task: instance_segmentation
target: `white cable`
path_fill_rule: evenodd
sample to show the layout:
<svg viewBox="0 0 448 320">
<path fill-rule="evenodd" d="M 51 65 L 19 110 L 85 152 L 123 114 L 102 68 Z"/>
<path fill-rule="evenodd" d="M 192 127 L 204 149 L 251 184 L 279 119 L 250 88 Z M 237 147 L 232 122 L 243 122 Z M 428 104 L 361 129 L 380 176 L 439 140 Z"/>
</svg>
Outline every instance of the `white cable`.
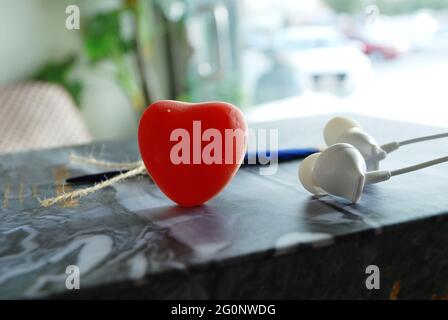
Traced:
<svg viewBox="0 0 448 320">
<path fill-rule="evenodd" d="M 428 167 L 432 166 L 446 162 L 448 162 L 448 156 L 444 156 L 446 157 L 443 157 L 432 160 L 418 164 L 407 167 L 406 167 L 399 169 L 390 171 L 390 176 L 395 176 L 415 171 Z"/>
<path fill-rule="evenodd" d="M 387 170 L 383 170 L 371 171 L 366 173 L 365 180 L 366 184 L 373 184 L 388 180 L 392 177 L 395 176 L 415 171 L 432 166 L 443 163 L 448 162 L 448 156 L 443 157 L 432 160 L 418 164 L 391 171 Z"/>
<path fill-rule="evenodd" d="M 420 137 L 402 141 L 401 141 L 397 143 L 401 146 L 416 143 L 424 141 L 433 140 L 448 137 L 448 133 L 440 133 L 442 134 L 438 134 Z"/>
<path fill-rule="evenodd" d="M 396 142 L 392 142 L 382 145 L 381 148 L 382 149 L 387 153 L 389 153 L 399 148 L 400 146 L 412 144 L 420 142 L 444 138 L 448 137 L 448 132 L 444 133 L 426 136 L 410 139 Z"/>
</svg>

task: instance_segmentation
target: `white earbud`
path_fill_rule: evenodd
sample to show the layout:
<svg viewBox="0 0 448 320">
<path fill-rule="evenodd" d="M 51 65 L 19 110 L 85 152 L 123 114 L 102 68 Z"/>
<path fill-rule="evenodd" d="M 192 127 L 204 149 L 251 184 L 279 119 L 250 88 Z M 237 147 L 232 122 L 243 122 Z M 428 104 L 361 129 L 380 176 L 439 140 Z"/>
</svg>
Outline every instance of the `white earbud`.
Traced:
<svg viewBox="0 0 448 320">
<path fill-rule="evenodd" d="M 367 171 L 379 170 L 379 162 L 386 157 L 386 152 L 378 144 L 373 137 L 366 133 L 358 123 L 348 118 L 342 117 L 335 117 L 327 123 L 324 129 L 324 138 L 327 145 L 330 146 L 337 143 L 347 143 L 354 146 L 361 154 L 365 160 Z"/>
<path fill-rule="evenodd" d="M 324 129 L 324 139 L 327 145 L 330 146 L 337 143 L 347 143 L 353 145 L 362 155 L 366 163 L 367 171 L 372 171 L 379 170 L 379 165 L 381 160 L 385 159 L 387 154 L 397 149 L 402 146 L 416 143 L 448 137 L 448 133 L 444 133 L 426 136 L 400 141 L 394 141 L 380 146 L 373 137 L 366 133 L 362 128 L 360 124 L 353 120 L 345 117 L 335 117 L 327 123 Z"/>
<path fill-rule="evenodd" d="M 306 158 L 299 167 L 299 179 L 306 190 L 315 195 L 330 194 L 348 199 L 354 203 L 358 202 L 361 197 L 367 179 L 374 176 L 370 173 L 366 173 L 366 164 L 364 159 L 360 152 L 350 144 L 344 143 L 336 143 L 322 152 L 314 154 Z M 385 172 L 382 181 L 391 178 Z"/>
<path fill-rule="evenodd" d="M 304 159 L 299 167 L 299 179 L 305 189 L 315 195 L 323 195 L 328 194 L 338 196 L 350 200 L 353 204 L 360 200 L 365 184 L 372 184 L 388 180 L 392 177 L 421 169 L 448 161 L 448 156 L 436 159 L 411 166 L 391 171 L 387 170 L 366 172 L 366 163 L 361 153 L 352 145 L 345 143 L 336 143 L 322 152 L 311 155 Z"/>
</svg>

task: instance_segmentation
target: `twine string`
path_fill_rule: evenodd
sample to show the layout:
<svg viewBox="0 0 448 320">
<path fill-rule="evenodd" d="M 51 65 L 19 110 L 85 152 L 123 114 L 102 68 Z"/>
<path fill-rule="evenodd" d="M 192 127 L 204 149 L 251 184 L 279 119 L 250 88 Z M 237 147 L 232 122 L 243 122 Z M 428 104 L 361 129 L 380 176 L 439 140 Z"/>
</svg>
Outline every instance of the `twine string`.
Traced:
<svg viewBox="0 0 448 320">
<path fill-rule="evenodd" d="M 143 161 L 127 162 L 113 162 L 102 160 L 97 159 L 91 156 L 87 157 L 82 156 L 75 154 L 71 154 L 70 157 L 70 161 L 86 164 L 93 165 L 98 167 L 102 167 L 112 169 L 120 169 L 124 170 L 128 169 L 131 170 L 143 164 Z"/>
<path fill-rule="evenodd" d="M 127 179 L 146 173 L 147 174 L 146 168 L 142 161 L 132 162 L 110 162 L 96 159 L 92 157 L 84 157 L 75 155 L 71 155 L 70 160 L 77 162 L 94 165 L 101 167 L 121 169 L 129 169 L 129 171 L 120 174 L 110 179 L 105 180 L 90 187 L 82 188 L 67 193 L 63 193 L 57 196 L 49 198 L 43 200 L 39 200 L 41 206 L 48 207 L 61 202 L 83 197 L 120 182 Z"/>
</svg>

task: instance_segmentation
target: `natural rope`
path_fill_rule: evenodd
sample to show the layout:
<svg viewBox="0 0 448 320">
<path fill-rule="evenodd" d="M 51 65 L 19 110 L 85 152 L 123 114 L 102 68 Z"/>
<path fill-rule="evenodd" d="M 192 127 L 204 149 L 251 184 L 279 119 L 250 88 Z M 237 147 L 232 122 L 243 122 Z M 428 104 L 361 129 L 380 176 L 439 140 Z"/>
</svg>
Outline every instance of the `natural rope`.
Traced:
<svg viewBox="0 0 448 320">
<path fill-rule="evenodd" d="M 147 173 L 144 165 L 141 161 L 133 163 L 121 163 L 126 165 L 120 167 L 118 166 L 120 163 L 115 163 L 98 160 L 92 158 L 78 157 L 74 157 L 75 161 L 81 160 L 82 162 L 87 163 L 86 159 L 88 159 L 89 163 L 97 165 L 102 166 L 104 165 L 110 168 L 118 168 L 123 169 L 123 167 L 134 165 L 131 170 L 99 183 L 94 185 L 95 186 L 79 189 L 71 192 L 65 193 L 55 197 L 49 198 L 43 200 L 39 200 L 40 204 L 44 207 L 48 207 L 63 201 L 70 200 L 88 195 L 98 191 L 102 189 L 124 180 L 145 173 Z"/>
<path fill-rule="evenodd" d="M 121 170 L 129 169 L 133 169 L 143 164 L 143 162 L 142 161 L 130 162 L 112 162 L 101 160 L 99 160 L 91 156 L 87 157 L 81 156 L 75 154 L 71 154 L 70 157 L 70 161 L 72 161 L 80 163 L 88 164 L 100 167 L 108 168 L 113 169 L 123 169 Z"/>
</svg>

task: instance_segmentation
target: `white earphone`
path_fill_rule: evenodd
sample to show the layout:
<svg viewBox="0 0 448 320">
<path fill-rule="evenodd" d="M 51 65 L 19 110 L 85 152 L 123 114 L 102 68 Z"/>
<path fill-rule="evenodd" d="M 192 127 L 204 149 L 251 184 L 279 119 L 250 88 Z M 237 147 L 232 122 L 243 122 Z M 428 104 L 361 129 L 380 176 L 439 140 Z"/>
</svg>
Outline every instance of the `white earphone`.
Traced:
<svg viewBox="0 0 448 320">
<path fill-rule="evenodd" d="M 327 123 L 324 129 L 324 140 L 328 147 L 338 143 L 346 143 L 355 147 L 361 154 L 364 158 L 367 166 L 367 171 L 378 170 L 379 168 L 379 162 L 386 157 L 386 152 L 378 144 L 373 137 L 366 133 L 358 123 L 348 118 L 342 117 L 335 117 Z"/>
<path fill-rule="evenodd" d="M 355 147 L 361 154 L 365 160 L 367 168 L 367 171 L 379 170 L 379 164 L 381 160 L 385 159 L 387 154 L 397 149 L 401 146 L 407 145 L 419 142 L 431 140 L 448 137 L 448 133 L 439 134 L 415 138 L 408 140 L 390 142 L 381 146 L 377 143 L 375 139 L 365 132 L 362 128 L 360 124 L 353 120 L 345 117 L 334 117 L 326 125 L 324 129 L 324 139 L 328 147 L 337 143 L 348 143 Z"/>
<path fill-rule="evenodd" d="M 393 142 L 380 147 L 372 137 L 363 131 L 357 123 L 349 119 L 338 117 L 331 120 L 326 126 L 324 132 L 324 137 L 327 144 L 332 144 L 326 150 L 309 156 L 303 160 L 299 167 L 299 179 L 305 189 L 315 195 L 331 194 L 347 199 L 354 203 L 360 200 L 365 184 L 372 184 L 388 180 L 393 176 L 404 174 L 448 161 L 448 156 L 396 170 L 378 170 L 368 171 L 368 162 L 372 168 L 378 168 L 381 160 L 385 158 L 387 153 L 397 149 L 402 145 L 445 137 L 447 137 L 448 133 L 424 137 L 398 142 Z"/>
</svg>

